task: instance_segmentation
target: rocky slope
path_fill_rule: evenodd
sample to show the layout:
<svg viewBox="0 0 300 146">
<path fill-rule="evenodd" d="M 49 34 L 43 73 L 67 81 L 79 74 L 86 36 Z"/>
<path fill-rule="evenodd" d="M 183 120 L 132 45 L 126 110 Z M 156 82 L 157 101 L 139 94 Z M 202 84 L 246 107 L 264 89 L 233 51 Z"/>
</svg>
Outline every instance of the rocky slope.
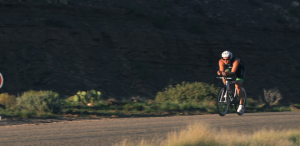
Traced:
<svg viewBox="0 0 300 146">
<path fill-rule="evenodd" d="M 19 94 L 30 89 L 39 90 L 53 90 L 65 95 L 75 94 L 79 90 L 87 90 L 94 89 L 102 91 L 111 97 L 120 98 L 128 98 L 135 96 L 154 98 L 156 92 L 160 91 L 169 84 L 175 84 L 184 81 L 194 82 L 195 81 L 204 82 L 221 86 L 220 81 L 212 79 L 218 69 L 218 60 L 222 51 L 229 50 L 236 56 L 240 57 L 247 65 L 247 71 L 244 86 L 247 90 L 250 97 L 257 99 L 263 95 L 263 89 L 278 88 L 285 98 L 293 102 L 299 102 L 299 87 L 297 83 L 300 81 L 300 48 L 299 3 L 288 0 L 283 1 L 269 0 L 206 0 L 202 1 L 194 0 L 89 0 L 56 0 L 43 1 L 39 0 L 1 0 L 0 5 L 0 70 L 6 81 L 1 91 L 13 94 Z"/>
</svg>

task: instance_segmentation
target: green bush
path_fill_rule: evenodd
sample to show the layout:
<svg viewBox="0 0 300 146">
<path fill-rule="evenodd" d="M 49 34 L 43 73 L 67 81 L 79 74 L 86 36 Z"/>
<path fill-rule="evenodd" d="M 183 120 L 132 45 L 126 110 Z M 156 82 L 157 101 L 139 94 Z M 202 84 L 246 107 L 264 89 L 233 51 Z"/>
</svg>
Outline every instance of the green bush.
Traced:
<svg viewBox="0 0 300 146">
<path fill-rule="evenodd" d="M 150 104 L 149 107 L 150 109 L 155 110 L 155 111 L 160 109 L 160 104 L 154 103 L 152 104 Z"/>
<path fill-rule="evenodd" d="M 172 103 L 187 103 L 200 102 L 206 100 L 212 100 L 217 97 L 218 91 L 219 90 L 212 85 L 200 82 L 189 83 L 183 82 L 181 84 L 177 84 L 176 86 L 169 85 L 168 88 L 167 86 L 163 92 L 158 92 L 155 99 L 158 102 L 163 102 L 168 101 Z"/>
<path fill-rule="evenodd" d="M 14 116 L 26 118 L 28 117 L 32 117 L 37 114 L 36 113 L 35 111 L 20 110 L 18 110 L 14 112 Z"/>
<path fill-rule="evenodd" d="M 30 91 L 24 92 L 21 96 L 16 98 L 16 109 L 20 110 L 21 111 L 28 111 L 29 113 L 33 112 L 40 113 L 57 113 L 61 112 L 61 104 L 59 96 L 59 94 L 55 92 L 49 91 L 36 91 L 32 90 Z"/>
<path fill-rule="evenodd" d="M 156 110 L 151 109 L 153 108 L 148 107 L 146 108 L 145 108 L 144 112 L 149 114 L 150 113 L 154 112 Z"/>
<path fill-rule="evenodd" d="M 170 103 L 168 102 L 163 102 L 160 107 L 162 111 L 163 110 L 169 110 L 170 107 Z"/>
<path fill-rule="evenodd" d="M 144 109 L 144 105 L 139 103 L 136 103 L 132 105 L 134 109 L 135 109 L 140 111 Z"/>
<path fill-rule="evenodd" d="M 122 109 L 126 111 L 130 111 L 134 110 L 141 111 L 145 108 L 145 104 L 147 103 L 132 103 L 130 102 L 126 104 L 123 106 L 119 106 L 123 108 Z"/>
<path fill-rule="evenodd" d="M 100 101 L 101 97 L 101 95 L 102 95 L 100 91 L 91 90 L 89 91 L 78 91 L 76 95 L 70 97 L 65 101 L 70 102 L 76 104 L 74 105 L 82 104 L 86 105 L 88 103 L 93 103 L 97 101 Z"/>
<path fill-rule="evenodd" d="M 160 109 L 163 110 L 178 110 L 180 107 L 181 106 L 175 103 L 165 102 L 163 102 L 162 104 L 161 102 Z"/>
<path fill-rule="evenodd" d="M 254 98 L 247 98 L 247 107 L 258 107 L 256 106 L 260 103 L 258 101 L 253 99 Z"/>
<path fill-rule="evenodd" d="M 129 111 L 133 108 L 132 107 L 130 103 L 128 103 L 124 105 L 123 108 L 125 111 Z"/>
<path fill-rule="evenodd" d="M 199 106 L 197 104 L 193 103 L 185 103 L 180 105 L 180 110 L 190 110 L 199 108 Z"/>
<path fill-rule="evenodd" d="M 7 93 L 1 93 L 0 96 L 0 104 L 5 106 L 6 108 L 9 107 L 13 107 L 14 106 L 16 101 L 16 97 L 12 95 L 10 95 Z"/>
<path fill-rule="evenodd" d="M 177 110 L 181 107 L 177 104 L 171 103 L 169 109 L 172 110 Z"/>
<path fill-rule="evenodd" d="M 197 105 L 201 111 L 206 111 L 210 113 L 214 113 L 215 110 L 216 112 L 216 101 L 215 100 L 209 101 L 204 100 L 204 101 L 197 104 Z"/>
</svg>

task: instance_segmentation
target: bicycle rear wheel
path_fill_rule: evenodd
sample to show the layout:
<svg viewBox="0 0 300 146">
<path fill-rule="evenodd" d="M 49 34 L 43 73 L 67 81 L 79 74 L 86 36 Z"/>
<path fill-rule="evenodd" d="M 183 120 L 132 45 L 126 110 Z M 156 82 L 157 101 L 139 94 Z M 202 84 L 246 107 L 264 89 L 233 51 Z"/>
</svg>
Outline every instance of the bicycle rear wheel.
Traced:
<svg viewBox="0 0 300 146">
<path fill-rule="evenodd" d="M 228 98 L 229 96 L 227 95 L 226 99 L 225 97 L 224 97 L 226 90 L 225 88 L 221 88 L 218 95 L 217 102 L 216 101 L 217 105 L 217 110 L 220 116 L 225 116 L 229 108 L 230 102 L 229 98 Z M 229 93 L 226 93 L 227 94 Z"/>
<path fill-rule="evenodd" d="M 246 92 L 244 88 L 242 88 L 243 94 L 243 99 L 241 100 L 243 100 L 242 104 L 243 106 L 243 110 L 241 111 L 244 111 L 239 113 L 238 111 L 237 114 L 241 116 L 242 115 L 243 115 L 246 110 L 247 100 L 247 96 Z M 237 101 L 238 99 L 238 103 L 240 102 L 240 99 L 237 95 L 238 94 L 234 94 L 236 95 L 235 97 Z M 237 110 L 239 105 L 240 104 L 236 104 L 235 107 L 236 111 Z"/>
</svg>

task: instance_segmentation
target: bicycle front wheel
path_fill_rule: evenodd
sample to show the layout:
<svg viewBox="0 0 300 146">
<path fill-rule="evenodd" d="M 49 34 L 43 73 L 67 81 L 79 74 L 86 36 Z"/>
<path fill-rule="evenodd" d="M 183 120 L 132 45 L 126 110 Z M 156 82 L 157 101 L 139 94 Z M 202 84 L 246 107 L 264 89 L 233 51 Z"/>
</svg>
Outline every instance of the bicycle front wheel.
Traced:
<svg viewBox="0 0 300 146">
<path fill-rule="evenodd" d="M 217 105 L 217 110 L 220 116 L 225 116 L 229 108 L 230 102 L 229 98 L 228 98 L 229 96 L 227 95 L 225 98 L 224 95 L 227 94 L 229 93 L 227 93 L 225 88 L 221 88 L 218 95 L 217 102 L 216 101 Z"/>
</svg>

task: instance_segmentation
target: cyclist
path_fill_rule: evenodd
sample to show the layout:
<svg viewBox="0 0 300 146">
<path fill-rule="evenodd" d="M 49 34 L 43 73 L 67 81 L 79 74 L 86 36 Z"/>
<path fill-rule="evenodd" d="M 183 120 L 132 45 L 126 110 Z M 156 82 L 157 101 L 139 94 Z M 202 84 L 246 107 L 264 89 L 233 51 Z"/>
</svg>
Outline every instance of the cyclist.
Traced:
<svg viewBox="0 0 300 146">
<path fill-rule="evenodd" d="M 229 76 L 236 75 L 236 77 L 235 88 L 237 89 L 238 97 L 240 97 L 244 95 L 242 90 L 241 90 L 245 75 L 246 66 L 245 65 L 239 58 L 235 57 L 233 57 L 232 53 L 229 51 L 224 51 L 221 55 L 222 58 L 219 61 L 219 71 L 217 71 L 217 74 L 220 75 L 225 76 Z M 243 110 L 244 108 L 242 104 L 243 102 L 242 98 L 240 98 L 239 105 L 237 112 L 241 113 L 245 112 Z M 224 85 L 225 83 L 225 79 L 223 79 Z M 224 97 L 226 97 L 225 95 Z"/>
</svg>

